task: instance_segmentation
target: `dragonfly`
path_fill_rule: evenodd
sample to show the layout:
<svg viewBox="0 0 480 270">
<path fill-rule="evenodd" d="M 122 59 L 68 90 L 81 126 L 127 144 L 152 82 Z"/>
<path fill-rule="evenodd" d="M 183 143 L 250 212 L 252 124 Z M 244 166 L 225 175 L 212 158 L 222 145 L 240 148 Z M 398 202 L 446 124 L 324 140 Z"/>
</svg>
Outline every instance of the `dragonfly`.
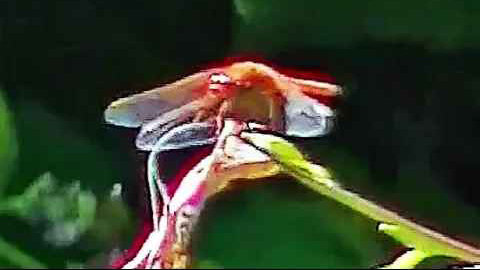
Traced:
<svg viewBox="0 0 480 270">
<path fill-rule="evenodd" d="M 173 128 L 183 124 L 191 124 L 184 128 L 175 146 L 180 148 L 213 143 L 220 132 L 224 118 L 229 117 L 247 122 L 252 121 L 260 123 L 273 132 L 296 137 L 315 137 L 324 135 L 330 132 L 334 126 L 335 112 L 327 105 L 322 103 L 318 99 L 335 97 L 342 93 L 342 88 L 335 84 L 291 77 L 283 74 L 264 64 L 248 61 L 234 63 L 228 66 L 206 69 L 169 84 L 116 100 L 109 105 L 104 114 L 106 122 L 114 125 L 141 129 L 135 141 L 137 149 L 151 151 L 163 135 Z"/>
<path fill-rule="evenodd" d="M 319 101 L 323 98 L 330 98 L 341 94 L 342 90 L 340 86 L 331 83 L 295 78 L 285 75 L 264 64 L 247 61 L 234 63 L 228 66 L 206 69 L 169 84 L 114 101 L 105 109 L 105 121 L 114 125 L 140 129 L 135 141 L 136 147 L 141 150 L 150 152 L 147 163 L 149 193 L 153 219 L 153 232 L 145 242 L 143 254 L 148 253 L 151 262 L 157 254 L 152 252 L 165 236 L 166 220 L 182 216 L 176 212 L 179 208 L 179 202 L 188 201 L 194 196 L 191 189 L 199 184 L 181 185 L 187 180 L 183 180 L 179 188 L 173 189 L 159 177 L 157 158 L 164 151 L 211 144 L 215 144 L 215 149 L 225 149 L 221 146 L 226 142 L 225 138 L 219 141 L 227 119 L 235 119 L 236 123 L 255 123 L 252 127 L 289 136 L 304 137 L 315 137 L 324 135 L 332 131 L 335 113 L 329 106 Z M 201 195 L 202 201 L 223 188 L 225 181 L 216 181 L 214 184 L 207 184 L 210 188 Z M 125 268 L 138 266 L 139 262 L 132 260 Z M 234 174 L 238 176 L 245 175 L 246 170 L 242 169 Z M 198 212 L 199 207 L 195 208 L 189 212 Z M 252 171 L 248 171 L 248 175 L 257 175 Z M 236 172 L 233 166 L 230 171 Z"/>
<path fill-rule="evenodd" d="M 213 149 L 195 163 L 190 165 L 186 175 L 178 174 L 174 177 L 181 177 L 181 182 L 174 192 L 169 192 L 169 185 L 163 185 L 160 194 L 162 202 L 162 214 L 158 218 L 158 228 L 149 231 L 147 238 L 141 239 L 142 243 L 136 250 L 130 249 L 125 256 L 118 257 L 112 265 L 113 268 L 133 269 L 146 268 L 160 269 L 171 268 L 180 268 L 184 269 L 191 265 L 191 259 L 189 248 L 192 232 L 205 202 L 210 196 L 216 193 L 232 181 L 242 179 L 247 180 L 263 178 L 277 174 L 281 168 L 268 156 L 240 138 L 240 134 L 245 130 L 249 130 L 246 123 L 225 118 L 224 126 Z M 158 180 L 157 162 L 150 160 L 147 167 L 152 181 Z"/>
</svg>

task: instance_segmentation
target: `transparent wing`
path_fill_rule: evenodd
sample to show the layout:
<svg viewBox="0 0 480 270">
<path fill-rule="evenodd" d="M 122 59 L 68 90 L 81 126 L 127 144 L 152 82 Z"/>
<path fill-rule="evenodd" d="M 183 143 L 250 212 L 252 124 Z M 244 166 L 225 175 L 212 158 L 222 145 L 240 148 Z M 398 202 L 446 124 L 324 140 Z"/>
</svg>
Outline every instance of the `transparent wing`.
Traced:
<svg viewBox="0 0 480 270">
<path fill-rule="evenodd" d="M 284 108 L 285 134 L 289 136 L 304 137 L 315 137 L 322 136 L 329 133 L 332 130 L 334 122 L 334 111 L 329 107 L 321 103 L 316 100 L 305 95 L 300 92 L 293 92 L 288 95 Z"/>
<path fill-rule="evenodd" d="M 205 91 L 202 91 L 208 82 L 209 72 L 203 71 L 179 80 L 173 83 L 144 92 L 116 100 L 110 104 L 104 113 L 105 120 L 110 123 L 115 125 L 129 127 L 138 127 L 164 113 L 193 101 L 203 95 Z"/>
<path fill-rule="evenodd" d="M 211 122 L 203 122 L 189 123 L 182 125 L 176 127 L 170 130 L 158 139 L 154 146 L 152 146 L 152 151 L 157 152 L 165 151 L 169 150 L 180 149 L 186 148 L 194 146 L 199 146 L 216 143 L 217 138 L 215 135 L 215 124 L 212 120 Z"/>
<path fill-rule="evenodd" d="M 330 98 L 342 94 L 342 88 L 337 85 L 329 83 L 287 77 L 289 89 L 283 93 L 285 98 L 284 113 L 284 122 L 285 134 L 289 136 L 304 137 L 316 137 L 326 135 L 333 129 L 334 125 L 335 113 L 325 102 Z"/>
<path fill-rule="evenodd" d="M 183 124 L 189 121 L 199 112 L 210 108 L 221 102 L 221 98 L 213 95 L 205 95 L 205 96 L 180 107 L 169 111 L 160 115 L 156 118 L 142 125 L 139 134 L 138 134 L 135 142 L 137 148 L 141 150 L 150 151 L 160 138 L 167 132 L 178 125 Z"/>
</svg>

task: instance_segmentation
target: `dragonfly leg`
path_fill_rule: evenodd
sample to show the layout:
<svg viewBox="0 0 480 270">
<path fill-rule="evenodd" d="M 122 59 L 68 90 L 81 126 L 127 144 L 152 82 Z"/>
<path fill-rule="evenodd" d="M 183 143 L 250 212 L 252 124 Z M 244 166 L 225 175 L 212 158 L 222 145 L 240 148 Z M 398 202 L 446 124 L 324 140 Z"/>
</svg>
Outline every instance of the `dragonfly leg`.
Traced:
<svg viewBox="0 0 480 270">
<path fill-rule="evenodd" d="M 198 111 L 195 115 L 192 121 L 193 122 L 200 122 L 204 119 L 208 117 L 208 112 L 209 114 L 208 110 L 204 109 L 202 109 Z"/>
<path fill-rule="evenodd" d="M 154 230 L 159 228 L 160 216 L 166 216 L 168 213 L 168 206 L 171 199 L 167 191 L 167 186 L 163 182 L 159 174 L 159 170 L 157 158 L 163 150 L 169 149 L 168 144 L 159 139 L 153 147 L 148 157 L 147 166 L 147 178 L 149 191 L 150 195 L 150 199 L 152 210 L 153 219 L 154 225 L 153 223 Z M 162 211 L 159 209 L 163 208 Z"/>
<path fill-rule="evenodd" d="M 224 100 L 220 105 L 218 113 L 216 117 L 216 136 L 219 136 L 223 129 L 225 117 L 229 110 L 232 108 L 233 104 L 231 100 Z"/>
</svg>

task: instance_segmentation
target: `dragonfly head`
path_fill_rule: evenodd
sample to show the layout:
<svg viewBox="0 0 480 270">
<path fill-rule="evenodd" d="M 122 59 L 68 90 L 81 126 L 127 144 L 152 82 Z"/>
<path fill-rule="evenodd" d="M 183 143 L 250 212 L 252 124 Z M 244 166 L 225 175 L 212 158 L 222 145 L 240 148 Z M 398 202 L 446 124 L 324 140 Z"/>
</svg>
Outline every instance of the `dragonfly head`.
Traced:
<svg viewBox="0 0 480 270">
<path fill-rule="evenodd" d="M 234 80 L 224 72 L 213 72 L 209 77 L 208 85 L 208 89 L 210 92 L 219 93 L 224 92 L 232 88 L 235 84 Z"/>
<path fill-rule="evenodd" d="M 273 89 L 275 84 L 274 80 L 276 73 L 273 69 L 263 64 L 248 61 L 244 62 L 235 63 L 229 66 L 224 69 L 224 74 L 230 78 L 233 85 L 234 85 L 238 88 L 252 88 L 269 89 Z"/>
</svg>

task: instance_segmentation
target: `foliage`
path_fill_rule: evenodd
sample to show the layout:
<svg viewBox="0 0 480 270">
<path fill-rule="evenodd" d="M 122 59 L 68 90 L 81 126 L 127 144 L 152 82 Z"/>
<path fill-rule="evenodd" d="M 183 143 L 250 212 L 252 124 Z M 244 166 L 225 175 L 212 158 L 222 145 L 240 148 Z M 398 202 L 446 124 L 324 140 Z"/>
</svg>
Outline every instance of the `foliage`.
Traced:
<svg viewBox="0 0 480 270">
<path fill-rule="evenodd" d="M 95 216 L 96 202 L 96 198 L 91 192 L 81 190 L 79 181 L 75 182 L 63 187 L 58 186 L 58 181 L 49 173 L 45 173 L 36 180 L 27 188 L 23 194 L 7 198 L 2 205 L 2 210 L 12 215 L 16 215 L 26 220 L 31 223 L 45 223 L 46 230 L 43 236 L 46 241 L 54 245 L 61 246 L 67 246 L 73 243 L 92 225 Z"/>
<path fill-rule="evenodd" d="M 405 246 L 412 249 L 406 252 L 386 268 L 413 268 L 419 263 L 428 257 L 441 256 L 451 257 L 471 263 L 477 263 L 480 259 L 480 250 L 456 241 L 429 229 L 405 219 L 397 214 L 377 205 L 373 202 L 367 200 L 358 195 L 343 188 L 336 182 L 325 168 L 311 163 L 303 158 L 301 154 L 294 145 L 283 139 L 270 135 L 245 133 L 243 137 L 270 155 L 274 160 L 280 164 L 284 172 L 292 176 L 303 184 L 321 194 L 341 203 L 378 222 L 378 230 L 391 236 Z"/>
<path fill-rule="evenodd" d="M 21 194 L 42 174 L 47 171 L 56 176 L 60 187 L 67 187 L 73 179 L 80 181 L 82 187 L 93 192 L 97 199 L 97 220 L 88 234 L 97 240 L 64 248 L 55 248 L 43 242 L 43 231 L 22 218 L 0 216 L 0 235 L 13 246 L 38 259 L 44 259 L 49 267 L 64 267 L 66 261 L 81 262 L 91 261 L 93 256 L 116 245 L 126 247 L 136 228 L 128 221 L 141 206 L 143 153 L 135 152 L 131 134 L 124 130 L 107 127 L 101 119 L 105 106 L 118 97 L 171 81 L 227 56 L 251 53 L 288 67 L 311 68 L 332 74 L 347 90 L 345 101 L 339 106 L 340 115 L 336 132 L 327 138 L 294 142 L 313 162 L 326 165 L 343 184 L 388 204 L 403 214 L 474 243 L 480 243 L 479 184 L 475 176 L 479 168 L 480 130 L 478 123 L 480 104 L 478 68 L 479 54 L 478 1 L 346 1 L 283 0 L 185 1 L 39 1 L 9 0 L 0 2 L 0 83 L 4 91 L 0 105 L 0 186 L 5 198 Z M 372 266 L 397 244 L 388 238 L 374 233 L 371 222 L 307 191 L 298 184 L 276 178 L 262 184 L 229 190 L 210 202 L 199 233 L 199 242 L 209 244 L 196 246 L 198 256 L 220 266 L 273 265 L 315 267 Z M 128 207 L 102 199 L 115 182 L 122 182 Z M 19 266 L 7 260 L 0 256 L 0 266 Z M 179 159 L 173 157 L 166 167 L 172 167 Z"/>
<path fill-rule="evenodd" d="M 3 92 L 0 88 L 0 194 L 2 194 L 8 182 L 11 171 L 12 172 L 18 152 L 17 145 L 14 128 L 12 124 L 11 114 L 8 110 L 6 102 L 4 98 Z"/>
</svg>

